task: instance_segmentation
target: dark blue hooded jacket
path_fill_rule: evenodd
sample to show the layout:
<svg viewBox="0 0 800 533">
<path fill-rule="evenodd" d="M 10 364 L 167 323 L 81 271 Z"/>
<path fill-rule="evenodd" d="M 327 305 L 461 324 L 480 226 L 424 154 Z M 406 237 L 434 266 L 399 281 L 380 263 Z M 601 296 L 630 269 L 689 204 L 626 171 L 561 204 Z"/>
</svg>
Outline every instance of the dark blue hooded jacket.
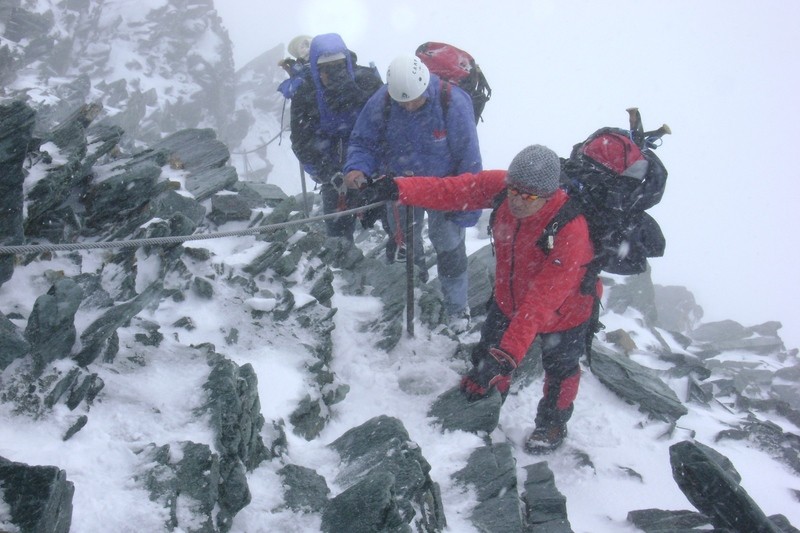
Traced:
<svg viewBox="0 0 800 533">
<path fill-rule="evenodd" d="M 309 173 L 319 182 L 326 183 L 334 173 L 341 171 L 347 151 L 347 143 L 352 129 L 361 110 L 368 99 L 383 84 L 375 69 L 355 65 L 354 55 L 349 51 L 340 35 L 331 33 L 315 36 L 311 43 L 306 78 L 292 99 L 291 110 L 291 138 L 293 151 Z M 322 83 L 317 62 L 320 57 L 339 53 L 344 55 L 347 74 L 326 88 Z"/>
</svg>

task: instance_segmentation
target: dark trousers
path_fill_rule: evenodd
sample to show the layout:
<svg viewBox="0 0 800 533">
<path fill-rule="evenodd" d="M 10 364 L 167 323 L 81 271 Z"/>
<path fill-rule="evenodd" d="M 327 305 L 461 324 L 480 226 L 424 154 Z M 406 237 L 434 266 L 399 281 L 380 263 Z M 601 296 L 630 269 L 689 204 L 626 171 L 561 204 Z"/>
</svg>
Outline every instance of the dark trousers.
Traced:
<svg viewBox="0 0 800 533">
<path fill-rule="evenodd" d="M 555 425 L 564 425 L 571 416 L 573 409 L 573 402 L 577 395 L 580 377 L 580 359 L 587 352 L 591 319 L 578 326 L 564 331 L 540 334 L 542 342 L 542 360 L 545 377 L 543 389 L 543 396 L 538 405 L 536 419 L 536 427 L 551 427 Z M 505 316 L 492 298 L 486 319 L 481 330 L 481 339 L 472 352 L 472 361 L 474 365 L 488 353 L 489 348 L 498 346 L 510 323 L 509 318 Z M 507 395 L 510 384 L 510 379 L 496 385 L 503 398 Z"/>
<path fill-rule="evenodd" d="M 358 192 L 354 190 L 349 190 L 344 198 L 340 198 L 340 194 L 334 186 L 329 183 L 321 184 L 320 191 L 323 207 L 323 213 L 326 215 L 353 208 L 358 207 Z M 351 241 L 354 241 L 355 219 L 355 215 L 346 215 L 325 220 L 326 232 L 329 237 L 344 237 Z"/>
</svg>

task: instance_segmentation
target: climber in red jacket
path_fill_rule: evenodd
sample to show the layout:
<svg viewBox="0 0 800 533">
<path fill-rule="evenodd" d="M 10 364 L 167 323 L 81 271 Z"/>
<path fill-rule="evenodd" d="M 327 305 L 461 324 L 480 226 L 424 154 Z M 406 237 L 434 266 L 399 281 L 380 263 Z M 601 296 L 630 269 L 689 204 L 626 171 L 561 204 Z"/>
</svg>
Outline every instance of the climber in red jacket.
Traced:
<svg viewBox="0 0 800 533">
<path fill-rule="evenodd" d="M 445 179 L 425 177 L 383 178 L 375 180 L 362 191 L 365 202 L 396 200 L 403 204 L 441 210 L 472 210 L 493 207 L 500 198 L 505 197 L 496 209 L 491 228 L 496 256 L 496 277 L 493 297 L 481 333 L 481 339 L 472 353 L 473 367 L 461 379 L 461 389 L 470 401 L 483 398 L 495 387 L 504 399 L 508 392 L 512 374 L 537 336 L 542 339 L 542 357 L 545 374 L 543 396 L 538 405 L 535 429 L 524 445 L 530 453 L 545 453 L 558 447 L 566 437 L 566 424 L 572 413 L 580 377 L 579 359 L 586 351 L 592 334 L 590 320 L 601 286 L 596 284 L 597 295 L 583 294 L 580 288 L 593 252 L 586 221 L 582 215 L 572 219 L 554 236 L 549 253 L 537 244 L 545 228 L 569 198 L 559 186 L 560 160 L 552 150 L 540 145 L 533 145 L 522 150 L 513 160 L 508 171 L 492 170 L 463 174 Z"/>
</svg>

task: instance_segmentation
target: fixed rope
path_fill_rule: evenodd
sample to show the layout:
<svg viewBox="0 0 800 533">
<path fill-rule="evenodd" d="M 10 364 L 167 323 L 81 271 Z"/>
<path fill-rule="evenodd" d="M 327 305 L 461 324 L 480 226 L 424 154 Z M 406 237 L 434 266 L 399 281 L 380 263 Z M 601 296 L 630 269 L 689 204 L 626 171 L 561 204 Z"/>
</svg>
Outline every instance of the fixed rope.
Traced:
<svg viewBox="0 0 800 533">
<path fill-rule="evenodd" d="M 241 156 L 243 161 L 244 169 L 244 175 L 247 176 L 253 172 L 248 158 L 248 154 L 259 152 L 264 149 L 273 142 L 281 137 L 284 132 L 289 131 L 289 128 L 282 127 L 278 133 L 270 139 L 261 145 L 251 149 L 240 152 L 230 152 L 231 156 Z"/>
<path fill-rule="evenodd" d="M 317 216 L 279 223 L 233 231 L 202 234 L 135 239 L 120 241 L 109 241 L 86 243 L 74 243 L 6 246 L 0 246 L 0 255 L 7 255 L 37 253 L 41 253 L 53 251 L 69 251 L 95 249 L 130 248 L 136 248 L 144 246 L 153 246 L 179 244 L 188 241 L 213 239 L 236 236 L 245 236 L 263 233 L 296 225 L 344 216 L 361 212 L 380 206 L 384 202 L 377 202 L 372 204 L 330 214 Z"/>
<path fill-rule="evenodd" d="M 279 131 L 279 133 L 275 135 L 270 139 L 264 143 L 252 149 L 240 152 L 230 152 L 231 155 L 244 155 L 260 151 L 261 150 L 269 145 L 280 137 L 284 132 L 288 131 L 288 128 L 284 128 Z"/>
</svg>

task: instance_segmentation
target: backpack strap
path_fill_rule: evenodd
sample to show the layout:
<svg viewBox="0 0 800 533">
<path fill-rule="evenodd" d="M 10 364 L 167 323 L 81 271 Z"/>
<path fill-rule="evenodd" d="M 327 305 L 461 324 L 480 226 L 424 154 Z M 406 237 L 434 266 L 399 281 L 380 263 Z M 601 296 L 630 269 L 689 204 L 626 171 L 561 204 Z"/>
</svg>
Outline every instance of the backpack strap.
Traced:
<svg viewBox="0 0 800 533">
<path fill-rule="evenodd" d="M 577 201 L 570 199 L 564 204 L 545 227 L 536 244 L 547 256 L 553 248 L 556 235 L 566 225 L 582 213 L 580 205 Z M 581 293 L 597 297 L 595 284 L 601 270 L 596 255 L 586 266 L 586 273 L 581 283 Z M 494 244 L 492 233 L 497 211 L 500 206 L 507 197 L 507 190 L 505 188 L 492 199 L 492 210 L 490 214 L 487 231 L 494 256 Z"/>
<path fill-rule="evenodd" d="M 560 209 L 544 229 L 540 238 L 538 239 L 537 244 L 546 255 L 553 249 L 555 237 L 559 230 L 583 212 L 578 201 L 570 199 Z M 597 300 L 596 282 L 602 269 L 603 258 L 595 251 L 592 259 L 589 263 L 585 265 L 586 272 L 580 286 L 581 293 L 594 296 Z M 596 245 L 592 242 L 593 247 Z"/>
<path fill-rule="evenodd" d="M 476 63 L 473 68 L 473 72 L 477 78 L 474 85 L 468 92 L 472 100 L 476 123 L 483 121 L 482 117 L 482 113 L 485 107 L 486 103 L 490 100 L 492 91 L 485 76 L 479 66 Z M 472 78 L 472 72 L 470 76 Z"/>
<path fill-rule="evenodd" d="M 502 188 L 504 189 L 495 196 L 492 201 L 492 210 L 489 217 L 487 229 L 487 233 L 490 240 L 491 247 L 493 255 L 495 253 L 493 237 L 493 227 L 496 217 L 497 210 L 506 198 L 507 196 L 507 188 Z"/>
<path fill-rule="evenodd" d="M 440 101 L 444 119 L 446 124 L 447 120 L 447 116 L 451 97 L 451 93 L 452 85 L 445 81 L 440 79 Z"/>
<path fill-rule="evenodd" d="M 492 92 L 491 88 L 482 70 L 476 63 L 475 67 L 478 73 L 478 83 L 477 88 L 480 94 L 484 95 L 486 101 L 490 100 Z"/>
<path fill-rule="evenodd" d="M 555 237 L 559 230 L 572 220 L 582 213 L 580 206 L 578 203 L 570 199 L 565 203 L 553 217 L 543 230 L 542 234 L 536 244 L 546 255 L 553 249 Z M 492 230 L 496 216 L 497 211 L 500 206 L 507 197 L 507 189 L 505 188 L 495 196 L 492 201 L 492 210 L 489 217 L 487 232 L 492 241 Z"/>
<path fill-rule="evenodd" d="M 553 249 L 555 237 L 559 230 L 576 217 L 581 214 L 580 206 L 574 200 L 568 200 L 559 210 L 545 227 L 540 237 L 537 241 L 537 245 L 546 255 Z"/>
</svg>

